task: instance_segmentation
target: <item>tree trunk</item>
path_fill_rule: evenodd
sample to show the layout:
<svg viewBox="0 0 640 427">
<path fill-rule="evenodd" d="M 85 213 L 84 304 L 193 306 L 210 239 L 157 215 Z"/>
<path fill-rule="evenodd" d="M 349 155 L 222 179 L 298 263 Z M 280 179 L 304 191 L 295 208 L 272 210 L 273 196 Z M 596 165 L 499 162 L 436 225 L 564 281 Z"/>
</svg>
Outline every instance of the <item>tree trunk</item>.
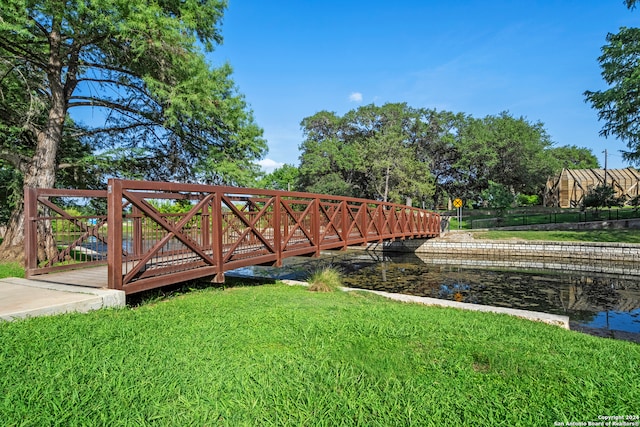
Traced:
<svg viewBox="0 0 640 427">
<path fill-rule="evenodd" d="M 55 184 L 56 156 L 62 134 L 64 119 L 66 112 L 64 105 L 59 105 L 58 108 L 51 107 L 47 131 L 39 134 L 35 153 L 24 173 L 24 186 L 31 188 L 53 188 Z M 21 200 L 12 214 L 7 229 L 4 240 L 0 246 L 0 260 L 24 262 L 24 204 Z M 38 257 L 39 261 L 50 259 L 58 253 L 53 237 L 50 220 L 38 225 L 39 240 L 38 238 Z"/>
<path fill-rule="evenodd" d="M 29 168 L 24 177 L 24 186 L 34 188 L 53 188 L 55 183 L 55 155 L 58 146 L 57 142 L 47 137 L 42 144 L 38 144 L 38 148 Z M 25 221 L 23 199 L 17 205 L 11 216 L 4 239 L 0 247 L 0 259 L 10 261 L 25 262 L 24 255 L 24 233 Z M 50 221 L 38 223 L 38 260 L 42 261 L 54 257 L 57 253 L 56 245 L 54 240 Z"/>
<path fill-rule="evenodd" d="M 7 261 L 11 261 L 24 262 L 24 213 L 23 204 L 19 203 L 17 208 L 12 212 L 2 244 L 0 246 L 0 259 Z"/>
<path fill-rule="evenodd" d="M 36 138 L 36 145 L 33 156 L 27 166 L 22 169 L 24 186 L 31 188 L 53 188 L 55 184 L 56 160 L 57 152 L 63 135 L 64 123 L 68 108 L 68 98 L 77 84 L 74 73 L 69 70 L 75 69 L 77 64 L 66 64 L 67 70 L 66 83 L 63 83 L 63 61 L 64 55 L 61 50 L 63 44 L 60 30 L 61 24 L 59 20 L 54 18 L 51 24 L 51 30 L 48 35 L 49 49 L 46 71 L 49 89 L 50 101 L 49 110 L 46 125 L 40 130 L 31 129 Z M 12 215 L 5 237 L 0 248 L 0 259 L 7 260 L 24 260 L 24 205 L 21 201 Z M 57 253 L 50 222 L 45 220 L 42 224 L 38 224 L 38 253 L 39 260 L 49 259 Z"/>
</svg>

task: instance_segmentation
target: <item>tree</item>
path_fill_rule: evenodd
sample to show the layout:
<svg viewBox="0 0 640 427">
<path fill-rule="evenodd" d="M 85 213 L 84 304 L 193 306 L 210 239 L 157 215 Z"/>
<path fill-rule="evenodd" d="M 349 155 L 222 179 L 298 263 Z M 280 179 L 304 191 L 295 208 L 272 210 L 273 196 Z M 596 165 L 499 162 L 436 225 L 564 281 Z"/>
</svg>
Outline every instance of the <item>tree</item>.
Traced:
<svg viewBox="0 0 640 427">
<path fill-rule="evenodd" d="M 362 149 L 357 142 L 350 139 L 347 130 L 347 121 L 332 112 L 322 111 L 312 116 L 305 118 L 301 123 L 305 138 L 300 147 L 299 185 L 301 190 L 317 193 L 350 196 L 364 196 L 362 186 L 364 175 L 364 163 L 362 155 Z"/>
<path fill-rule="evenodd" d="M 417 158 L 425 163 L 433 176 L 434 187 L 433 200 L 433 206 L 444 204 L 445 196 L 467 198 L 467 187 L 463 179 L 464 173 L 457 165 L 462 156 L 459 144 L 459 131 L 469 117 L 461 113 L 420 109 L 420 119 L 415 123 L 422 128 L 419 132 L 414 132 L 421 137 L 417 141 Z"/>
<path fill-rule="evenodd" d="M 405 104 L 386 104 L 382 106 L 369 105 L 350 111 L 341 118 L 334 113 L 324 111 L 304 119 L 302 123 L 305 139 L 300 147 L 301 152 L 300 181 L 301 189 L 308 191 L 360 197 L 387 201 L 404 202 L 406 197 L 422 200 L 433 195 L 433 180 L 427 164 L 420 154 L 420 111 L 409 107 Z"/>
<path fill-rule="evenodd" d="M 540 191 L 553 171 L 552 163 L 548 149 L 553 145 L 541 121 L 532 123 L 522 117 L 516 119 L 506 111 L 496 116 L 487 116 L 482 119 L 468 118 L 459 131 L 458 151 L 460 152 L 460 159 L 455 166 L 460 170 L 467 189 L 477 195 L 489 187 L 490 180 L 508 187 L 512 193 L 535 193 Z"/>
<path fill-rule="evenodd" d="M 497 209 L 501 218 L 504 214 L 505 210 L 512 206 L 515 200 L 515 196 L 510 190 L 510 189 L 503 185 L 489 180 L 488 188 L 482 191 L 481 196 L 483 200 L 487 203 L 487 206 L 493 209 Z"/>
<path fill-rule="evenodd" d="M 598 119 L 605 122 L 599 134 L 605 137 L 613 136 L 625 142 L 630 151 L 623 151 L 623 158 L 635 164 L 640 164 L 640 28 L 633 28 L 621 27 L 618 33 L 609 33 L 606 37 L 607 44 L 602 47 L 602 55 L 598 58 L 601 68 L 601 75 L 609 88 L 601 91 L 584 91 L 585 99 L 598 113 Z M 637 0 L 626 0 L 625 5 L 630 9 L 635 9 Z"/>
<path fill-rule="evenodd" d="M 80 108 L 93 109 L 93 115 L 105 119 L 95 127 L 83 124 L 84 130 L 73 137 L 91 144 L 91 148 L 102 152 L 135 154 L 132 164 L 142 166 L 146 170 L 128 170 L 153 179 L 174 179 L 232 183 L 247 180 L 247 171 L 258 173 L 253 161 L 264 156 L 266 146 L 249 110 L 230 77 L 232 69 L 227 65 L 212 69 L 203 55 L 223 40 L 217 27 L 227 3 L 223 0 L 162 2 L 103 0 L 4 0 L 0 6 L 0 89 L 0 158 L 21 173 L 26 187 L 55 187 L 59 152 L 67 127 L 69 112 Z M 15 211 L 1 249 L 6 258 L 9 246 L 20 246 L 23 236 L 21 212 Z M 15 258 L 22 251 L 12 251 Z"/>
<path fill-rule="evenodd" d="M 294 165 L 285 164 L 278 168 L 262 177 L 258 183 L 258 188 L 292 191 L 297 191 L 298 186 L 299 170 Z"/>
<path fill-rule="evenodd" d="M 360 155 L 364 160 L 364 180 L 362 187 L 365 191 L 365 197 L 378 199 L 384 201 L 405 202 L 406 197 L 420 200 L 433 195 L 433 180 L 427 164 L 419 157 L 419 143 L 423 129 L 420 125 L 420 111 L 410 107 L 403 103 L 389 103 L 382 106 L 369 105 L 353 110 L 345 115 L 348 124 L 347 133 L 350 139 L 362 150 Z"/>
<path fill-rule="evenodd" d="M 597 158 L 590 149 L 573 145 L 565 145 L 567 146 L 553 147 L 548 150 L 551 158 L 556 164 L 553 172 L 558 173 L 564 168 L 569 169 L 582 169 L 599 168 L 600 166 Z"/>
<path fill-rule="evenodd" d="M 625 196 L 616 197 L 614 188 L 608 185 L 603 184 L 591 188 L 584 197 L 582 203 L 582 208 L 594 208 L 596 214 L 600 208 L 605 207 L 610 208 L 615 206 L 620 207 L 624 205 L 625 201 Z"/>
</svg>

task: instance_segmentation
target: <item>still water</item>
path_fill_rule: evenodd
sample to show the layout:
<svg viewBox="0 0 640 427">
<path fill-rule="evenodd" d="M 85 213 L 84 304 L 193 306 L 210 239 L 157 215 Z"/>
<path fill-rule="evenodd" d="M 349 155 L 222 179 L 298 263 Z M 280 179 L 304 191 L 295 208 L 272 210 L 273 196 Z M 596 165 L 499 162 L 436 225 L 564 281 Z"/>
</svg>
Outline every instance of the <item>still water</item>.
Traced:
<svg viewBox="0 0 640 427">
<path fill-rule="evenodd" d="M 264 267 L 251 267 L 232 271 L 228 275 L 303 280 L 316 270 L 326 267 L 336 268 L 342 273 L 344 286 L 444 299 L 477 304 L 514 308 L 569 316 L 572 329 L 576 329 L 602 336 L 607 336 L 640 342 L 640 275 L 618 275 L 584 272 L 584 265 L 577 265 L 574 272 L 569 265 L 561 271 L 523 268 L 520 261 L 517 268 L 481 267 L 476 260 L 471 267 L 462 259 L 452 262 L 450 258 L 446 264 L 438 264 L 414 254 L 395 254 L 364 251 L 348 251 L 344 252 L 324 252 L 320 258 L 290 258 L 285 260 L 282 268 Z M 530 262 L 534 267 L 540 263 Z"/>
</svg>

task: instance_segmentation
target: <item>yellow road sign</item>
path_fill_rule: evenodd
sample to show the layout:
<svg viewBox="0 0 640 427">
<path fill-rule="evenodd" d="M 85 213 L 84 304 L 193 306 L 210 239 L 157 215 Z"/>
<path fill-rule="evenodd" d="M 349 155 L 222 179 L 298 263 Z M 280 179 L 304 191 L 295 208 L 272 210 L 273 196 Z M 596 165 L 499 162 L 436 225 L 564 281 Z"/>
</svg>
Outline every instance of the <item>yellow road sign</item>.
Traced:
<svg viewBox="0 0 640 427">
<path fill-rule="evenodd" d="M 455 198 L 453 202 L 453 206 L 456 208 L 461 208 L 463 205 L 463 201 L 459 198 Z"/>
</svg>

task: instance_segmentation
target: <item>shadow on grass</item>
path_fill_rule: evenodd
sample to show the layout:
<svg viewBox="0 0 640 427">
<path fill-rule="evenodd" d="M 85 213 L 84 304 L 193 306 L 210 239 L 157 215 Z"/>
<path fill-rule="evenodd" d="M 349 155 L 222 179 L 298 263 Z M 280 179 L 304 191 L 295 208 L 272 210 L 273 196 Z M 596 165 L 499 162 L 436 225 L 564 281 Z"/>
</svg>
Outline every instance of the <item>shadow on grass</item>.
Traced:
<svg viewBox="0 0 640 427">
<path fill-rule="evenodd" d="M 259 286 L 267 284 L 274 284 L 277 280 L 262 278 L 240 278 L 225 276 L 225 283 L 214 283 L 204 278 L 180 283 L 137 293 L 127 296 L 126 301 L 128 307 L 133 308 L 170 299 L 182 295 L 201 290 L 214 288 L 223 289 L 244 286 Z"/>
</svg>

